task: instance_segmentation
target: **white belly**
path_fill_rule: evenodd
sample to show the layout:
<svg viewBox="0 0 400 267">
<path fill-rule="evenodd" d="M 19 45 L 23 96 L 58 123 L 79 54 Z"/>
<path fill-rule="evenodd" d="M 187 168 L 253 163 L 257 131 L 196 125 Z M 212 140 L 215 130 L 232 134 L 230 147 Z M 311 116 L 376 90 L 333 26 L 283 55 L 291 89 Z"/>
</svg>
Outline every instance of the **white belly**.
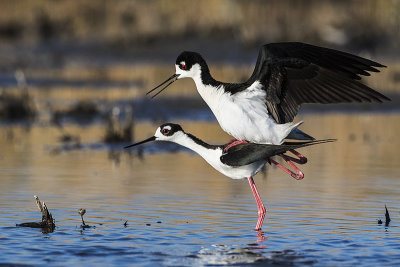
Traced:
<svg viewBox="0 0 400 267">
<path fill-rule="evenodd" d="M 219 123 L 222 129 L 235 138 L 239 140 L 245 140 L 256 143 L 269 144 L 281 144 L 284 138 L 289 134 L 292 129 L 292 123 L 282 124 L 277 124 L 273 118 L 269 115 L 268 110 L 265 104 L 265 91 L 260 89 L 263 87 L 256 81 L 250 88 L 245 91 L 232 95 L 228 93 L 223 93 L 223 88 L 216 89 L 208 86 L 201 88 L 197 87 L 200 94 L 211 109 Z"/>
<path fill-rule="evenodd" d="M 210 149 L 204 147 L 198 144 L 188 137 L 182 137 L 177 139 L 176 143 L 184 146 L 196 152 L 213 167 L 222 174 L 227 176 L 233 179 L 237 179 L 248 178 L 254 176 L 264 166 L 266 162 L 265 160 L 261 160 L 247 165 L 236 167 L 229 166 L 222 163 L 220 159 L 223 153 L 222 148 Z"/>
<path fill-rule="evenodd" d="M 220 168 L 216 168 L 214 165 L 214 167 L 223 174 L 233 179 L 239 179 L 252 177 L 258 173 L 264 165 L 265 165 L 266 161 L 258 161 L 251 164 L 246 165 L 238 167 L 232 167 L 221 164 Z"/>
<path fill-rule="evenodd" d="M 220 160 L 223 150 L 219 149 L 211 152 L 208 150 L 207 154 L 202 154 L 200 151 L 200 155 L 213 167 L 218 171 L 224 175 L 229 177 L 233 179 L 239 179 L 252 177 L 257 174 L 266 163 L 265 159 L 250 164 L 237 167 L 233 167 L 223 164 Z"/>
</svg>

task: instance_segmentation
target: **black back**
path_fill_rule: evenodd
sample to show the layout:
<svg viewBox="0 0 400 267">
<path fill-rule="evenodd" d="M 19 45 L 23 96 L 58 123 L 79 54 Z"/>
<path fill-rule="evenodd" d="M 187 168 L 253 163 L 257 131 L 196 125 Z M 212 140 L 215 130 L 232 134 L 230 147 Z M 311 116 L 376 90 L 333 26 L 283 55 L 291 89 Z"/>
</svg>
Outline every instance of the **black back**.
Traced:
<svg viewBox="0 0 400 267">
<path fill-rule="evenodd" d="M 246 165 L 261 160 L 266 160 L 271 157 L 277 155 L 284 153 L 289 150 L 307 146 L 325 143 L 336 141 L 335 139 L 326 139 L 324 140 L 319 140 L 300 142 L 286 142 L 280 145 L 260 144 L 250 143 L 240 144 L 232 147 L 227 150 L 220 158 L 221 162 L 227 165 L 236 167 Z"/>
</svg>

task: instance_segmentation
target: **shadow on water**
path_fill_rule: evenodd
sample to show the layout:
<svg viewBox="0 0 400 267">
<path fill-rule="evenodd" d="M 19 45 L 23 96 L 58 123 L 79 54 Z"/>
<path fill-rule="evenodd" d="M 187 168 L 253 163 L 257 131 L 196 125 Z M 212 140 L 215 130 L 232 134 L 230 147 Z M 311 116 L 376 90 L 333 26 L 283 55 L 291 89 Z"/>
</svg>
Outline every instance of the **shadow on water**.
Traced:
<svg viewBox="0 0 400 267">
<path fill-rule="evenodd" d="M 201 265 L 233 265 L 242 266 L 250 263 L 253 266 L 275 266 L 300 265 L 311 265 L 317 262 L 293 250 L 271 251 L 265 254 L 265 245 L 249 244 L 247 246 L 241 247 L 233 247 L 226 245 L 213 245 L 210 247 L 201 249 L 197 254 L 186 256 L 196 258 L 195 262 Z"/>
</svg>

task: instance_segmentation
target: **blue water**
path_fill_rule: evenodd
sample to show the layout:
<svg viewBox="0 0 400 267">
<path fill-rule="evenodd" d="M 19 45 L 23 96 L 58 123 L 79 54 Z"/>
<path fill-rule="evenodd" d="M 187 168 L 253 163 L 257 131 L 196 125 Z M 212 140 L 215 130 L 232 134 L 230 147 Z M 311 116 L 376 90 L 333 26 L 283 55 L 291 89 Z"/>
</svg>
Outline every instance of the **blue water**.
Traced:
<svg viewBox="0 0 400 267">
<path fill-rule="evenodd" d="M 332 114 L 305 118 L 312 131 L 322 138 L 336 137 L 338 142 L 301 149 L 310 161 L 301 167 L 306 177 L 300 181 L 294 180 L 277 168 L 268 167 L 267 172 L 258 174 L 255 181 L 267 211 L 262 232 L 253 231 L 257 218 L 257 208 L 247 180 L 233 180 L 221 175 L 196 155 L 185 150 L 160 149 L 155 146 L 145 147 L 139 158 L 137 151 L 123 151 L 123 144 L 110 146 L 91 146 L 104 130 L 96 125 L 65 128 L 72 134 L 80 133 L 82 148 L 53 150 L 59 143 L 60 132 L 57 128 L 34 126 L 28 130 L 14 126 L 0 126 L 0 188 L 0 264 L 10 265 L 93 266 L 133 265 L 138 266 L 204 266 L 225 265 L 248 266 L 303 265 L 322 266 L 400 266 L 400 193 L 400 169 L 397 156 L 399 126 L 390 123 L 399 119 L 399 115 L 372 115 Z M 16 227 L 18 223 L 40 221 L 41 216 L 33 199 L 34 194 L 44 201 L 55 219 L 56 227 L 53 233 L 44 233 L 39 229 Z M 206 140 L 218 140 L 210 129 L 219 129 L 213 122 L 183 122 L 183 126 Z M 139 124 L 138 141 L 154 133 L 155 125 Z M 92 228 L 82 229 L 78 208 L 87 209 L 84 219 Z M 389 210 L 392 219 L 389 225 L 385 226 L 385 204 Z M 372 121 L 375 126 L 374 131 L 369 130 Z M 377 224 L 380 218 L 384 224 Z"/>
<path fill-rule="evenodd" d="M 293 207 L 281 204 L 267 205 L 269 210 L 262 235 L 258 234 L 251 228 L 255 222 L 255 213 L 254 204 L 249 194 L 248 201 L 235 198 L 227 202 L 204 201 L 189 197 L 154 197 L 140 201 L 127 201 L 121 206 L 103 204 L 91 208 L 86 217 L 86 223 L 95 227 L 83 230 L 79 227 L 80 223 L 76 210 L 52 208 L 58 226 L 53 233 L 43 234 L 37 229 L 14 227 L 13 222 L 38 219 L 37 213 L 20 209 L 10 210 L 7 216 L 2 215 L 0 263 L 26 264 L 77 265 L 95 264 L 108 265 L 129 264 L 151 266 L 157 265 L 176 266 L 234 264 L 267 264 L 332 266 L 361 264 L 366 265 L 395 265 L 400 263 L 400 249 L 398 219 L 398 212 L 393 213 L 393 221 L 388 227 L 378 225 L 374 217 L 378 217 L 382 212 L 381 206 L 363 208 L 356 211 L 341 209 L 334 211 L 322 208 L 318 204 L 292 203 Z M 346 217 L 338 213 L 349 213 Z M 129 223 L 124 226 L 125 219 Z M 102 199 L 105 204 L 108 199 Z"/>
</svg>

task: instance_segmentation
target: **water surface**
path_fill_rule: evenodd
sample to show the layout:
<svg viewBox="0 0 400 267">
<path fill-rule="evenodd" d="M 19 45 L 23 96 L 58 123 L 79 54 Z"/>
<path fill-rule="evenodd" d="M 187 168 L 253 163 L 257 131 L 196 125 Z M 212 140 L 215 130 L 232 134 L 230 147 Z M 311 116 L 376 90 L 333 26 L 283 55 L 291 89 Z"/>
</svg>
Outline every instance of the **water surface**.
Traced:
<svg viewBox="0 0 400 267">
<path fill-rule="evenodd" d="M 304 148 L 300 151 L 310 160 L 302 169 L 306 175 L 302 181 L 296 181 L 278 169 L 268 166 L 267 171 L 256 176 L 255 181 L 267 210 L 262 234 L 253 231 L 257 218 L 256 204 L 246 180 L 231 180 L 215 171 L 197 155 L 174 147 L 166 149 L 164 144 L 143 147 L 139 157 L 136 150 L 124 151 L 121 145 L 106 146 L 100 141 L 105 130 L 102 125 L 94 124 L 87 126 L 67 125 L 64 130 L 81 137 L 81 149 L 67 149 L 59 143 L 60 129 L 36 124 L 28 128 L 16 125 L 3 125 L 0 129 L 0 184 L 2 191 L 0 198 L 0 250 L 0 263 L 16 264 L 89 265 L 158 265 L 175 266 L 235 264 L 240 265 L 295 265 L 336 266 L 361 264 L 366 265 L 400 265 L 399 193 L 400 169 L 397 159 L 399 143 L 397 136 L 400 130 L 398 114 L 333 114 L 299 116 L 306 122 L 301 128 L 319 138 L 338 138 L 336 143 Z M 17 223 L 40 220 L 40 214 L 35 206 L 33 195 L 37 195 L 46 202 L 56 221 L 57 227 L 53 233 L 44 233 L 39 229 L 15 227 Z M 210 142 L 221 143 L 229 139 L 214 122 L 180 121 L 185 129 Z M 155 132 L 156 124 L 146 122 L 135 125 L 136 140 L 149 137 Z M 384 220 L 385 204 L 389 210 L 393 221 L 386 227 L 378 224 L 378 219 Z M 82 230 L 78 208 L 86 208 L 85 222 L 95 227 Z"/>
</svg>

